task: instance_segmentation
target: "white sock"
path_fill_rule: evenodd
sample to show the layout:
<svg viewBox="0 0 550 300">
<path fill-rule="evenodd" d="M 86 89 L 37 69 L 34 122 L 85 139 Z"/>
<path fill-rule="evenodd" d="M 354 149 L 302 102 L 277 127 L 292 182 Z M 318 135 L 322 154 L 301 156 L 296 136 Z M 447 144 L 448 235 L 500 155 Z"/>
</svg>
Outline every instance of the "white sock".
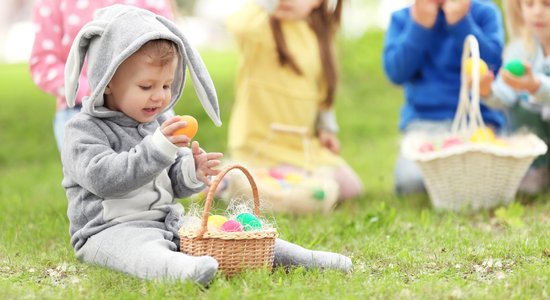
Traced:
<svg viewBox="0 0 550 300">
<path fill-rule="evenodd" d="M 347 273 L 351 270 L 352 262 L 349 257 L 336 253 L 331 252 L 310 250 L 289 242 L 279 239 L 277 239 L 275 243 L 274 256 L 274 262 L 275 266 L 303 266 L 307 268 L 336 269 Z"/>
</svg>

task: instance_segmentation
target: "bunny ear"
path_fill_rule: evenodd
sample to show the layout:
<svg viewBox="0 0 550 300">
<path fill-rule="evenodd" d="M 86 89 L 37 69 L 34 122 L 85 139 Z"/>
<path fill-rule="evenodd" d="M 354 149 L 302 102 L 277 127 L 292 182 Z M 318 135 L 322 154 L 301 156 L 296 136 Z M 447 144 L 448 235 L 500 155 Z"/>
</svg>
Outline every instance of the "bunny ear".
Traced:
<svg viewBox="0 0 550 300">
<path fill-rule="evenodd" d="M 199 54 L 191 45 L 176 26 L 172 22 L 161 16 L 157 16 L 157 19 L 179 38 L 183 44 L 182 54 L 185 65 L 188 66 L 195 91 L 204 109 L 216 126 L 221 126 L 222 124 L 220 117 L 218 101 L 216 91 L 213 82 Z"/>
<path fill-rule="evenodd" d="M 103 34 L 106 25 L 105 22 L 99 21 L 94 21 L 83 27 L 78 34 L 72 44 L 70 49 L 65 67 L 65 91 L 66 101 L 69 107 L 73 107 L 75 105 L 76 97 L 78 91 L 80 74 L 81 74 L 86 55 L 92 39 Z"/>
</svg>

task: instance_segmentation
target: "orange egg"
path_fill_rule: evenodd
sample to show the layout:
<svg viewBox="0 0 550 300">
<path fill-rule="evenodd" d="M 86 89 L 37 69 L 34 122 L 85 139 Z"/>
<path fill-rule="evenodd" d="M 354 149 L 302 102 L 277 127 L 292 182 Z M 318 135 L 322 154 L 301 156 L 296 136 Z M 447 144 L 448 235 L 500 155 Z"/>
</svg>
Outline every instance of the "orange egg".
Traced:
<svg viewBox="0 0 550 300">
<path fill-rule="evenodd" d="M 186 127 L 182 128 L 179 129 L 174 132 L 173 135 L 185 135 L 191 139 L 195 136 L 198 130 L 198 124 L 197 120 L 193 117 L 189 115 L 178 116 L 182 121 L 186 121 L 187 123 Z"/>
</svg>

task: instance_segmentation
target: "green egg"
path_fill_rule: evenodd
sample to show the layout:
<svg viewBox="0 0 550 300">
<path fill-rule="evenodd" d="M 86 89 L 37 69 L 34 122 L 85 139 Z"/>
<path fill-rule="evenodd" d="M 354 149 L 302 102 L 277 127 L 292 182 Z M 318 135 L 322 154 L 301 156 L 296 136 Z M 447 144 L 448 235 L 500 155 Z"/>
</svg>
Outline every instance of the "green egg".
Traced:
<svg viewBox="0 0 550 300">
<path fill-rule="evenodd" d="M 504 68 L 512 74 L 518 77 L 520 77 L 524 75 L 525 73 L 525 67 L 521 60 L 517 59 L 514 59 L 509 61 L 505 64 Z"/>
<path fill-rule="evenodd" d="M 262 226 L 261 222 L 257 217 L 252 214 L 248 213 L 240 213 L 236 218 L 237 221 L 242 224 L 244 232 L 245 231 L 249 231 L 258 230 L 262 228 Z"/>
<path fill-rule="evenodd" d="M 326 197 L 325 191 L 320 188 L 316 188 L 313 192 L 312 195 L 315 200 L 320 201 L 324 201 Z"/>
</svg>

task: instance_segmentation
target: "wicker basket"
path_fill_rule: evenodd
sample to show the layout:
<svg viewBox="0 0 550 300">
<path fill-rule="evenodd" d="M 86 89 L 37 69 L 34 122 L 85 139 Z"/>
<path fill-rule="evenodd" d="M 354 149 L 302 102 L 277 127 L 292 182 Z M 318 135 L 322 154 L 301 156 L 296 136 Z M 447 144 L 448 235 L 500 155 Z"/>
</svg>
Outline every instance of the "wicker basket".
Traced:
<svg viewBox="0 0 550 300">
<path fill-rule="evenodd" d="M 254 213 L 258 218 L 260 214 L 259 205 L 259 197 L 257 188 L 253 178 L 246 168 L 239 165 L 232 165 L 223 169 L 213 181 L 206 198 L 201 224 L 199 231 L 193 231 L 180 229 L 181 252 L 191 255 L 196 256 L 208 255 L 214 257 L 219 262 L 219 270 L 227 276 L 232 276 L 237 274 L 244 269 L 263 268 L 271 270 L 273 264 L 274 254 L 274 244 L 278 234 L 276 229 L 272 228 L 255 231 L 231 232 L 216 231 L 216 232 L 207 231 L 207 227 L 208 219 L 214 195 L 218 185 L 228 171 L 235 169 L 239 169 L 245 174 L 249 181 L 253 193 L 254 209 Z"/>
<path fill-rule="evenodd" d="M 507 137 L 512 147 L 501 147 L 488 143 L 466 143 L 436 151 L 424 152 L 420 151 L 420 145 L 429 140 L 440 140 L 453 135 L 467 139 L 479 128 L 485 129 L 485 125 L 481 116 L 479 98 L 479 84 L 480 76 L 478 67 L 480 63 L 478 44 L 476 38 L 470 35 L 465 40 L 462 60 L 471 59 L 473 63 L 471 91 L 467 83 L 467 76 L 463 67 L 461 78 L 461 87 L 459 103 L 450 133 L 437 136 L 429 136 L 425 134 L 408 134 L 403 141 L 403 155 L 407 158 L 417 162 L 424 175 L 424 181 L 432 203 L 435 208 L 454 210 L 471 209 L 475 210 L 491 208 L 508 203 L 514 199 L 520 182 L 533 160 L 539 155 L 546 153 L 547 147 L 545 143 L 533 134 L 526 134 Z"/>
</svg>

